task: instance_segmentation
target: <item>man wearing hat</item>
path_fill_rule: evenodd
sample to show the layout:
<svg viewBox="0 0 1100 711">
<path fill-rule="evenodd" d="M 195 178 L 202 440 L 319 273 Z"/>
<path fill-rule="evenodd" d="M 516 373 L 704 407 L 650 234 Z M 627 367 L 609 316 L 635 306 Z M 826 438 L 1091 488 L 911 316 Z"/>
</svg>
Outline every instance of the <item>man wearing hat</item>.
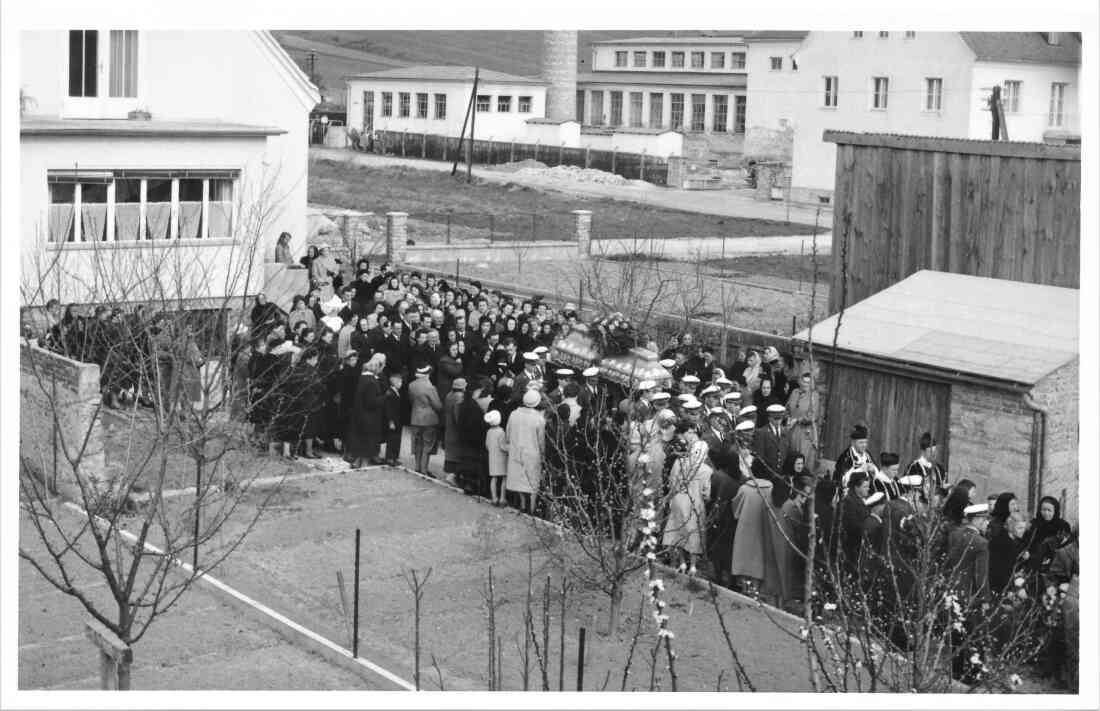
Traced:
<svg viewBox="0 0 1100 711">
<path fill-rule="evenodd" d="M 755 424 L 757 420 L 757 408 L 753 405 L 747 405 L 741 408 L 737 413 L 737 419 L 739 423 L 746 420 L 750 420 L 753 422 L 755 430 Z"/>
<path fill-rule="evenodd" d="M 949 583 L 963 609 L 963 618 L 951 622 L 961 622 L 962 629 L 952 626 L 952 677 L 965 683 L 972 684 L 976 682 L 981 667 L 969 662 L 975 652 L 984 659 L 983 650 L 967 638 L 975 619 L 982 619 L 982 609 L 989 601 L 988 571 L 989 567 L 989 548 L 984 533 L 988 520 L 988 504 L 982 503 L 966 507 L 963 512 L 963 525 L 951 529 L 948 534 L 948 549 L 944 568 L 950 575 Z"/>
<path fill-rule="evenodd" d="M 412 434 L 412 450 L 415 471 L 432 477 L 428 465 L 430 456 L 435 452 L 439 425 L 443 404 L 435 387 L 428 378 L 431 372 L 430 366 L 425 365 L 416 369 L 414 380 L 408 387 L 411 408 L 410 423 Z"/>
<path fill-rule="evenodd" d="M 524 352 L 521 357 L 523 368 L 515 377 L 515 388 L 522 396 L 522 392 L 526 387 L 527 383 L 533 380 L 542 380 L 539 369 L 539 358 L 534 352 Z"/>
<path fill-rule="evenodd" d="M 729 463 L 728 454 L 728 444 L 730 439 L 732 426 L 728 411 L 718 407 L 706 409 L 706 424 L 702 427 L 701 438 L 708 446 L 709 458 L 715 468 L 724 470 Z"/>
<path fill-rule="evenodd" d="M 850 433 L 850 446 L 837 458 L 834 470 L 833 478 L 839 480 L 843 483 L 853 471 L 863 471 L 872 476 L 879 470 L 868 451 L 869 434 L 868 429 L 864 424 L 857 424 Z"/>
<path fill-rule="evenodd" d="M 604 392 L 599 381 L 599 368 L 595 366 L 589 366 L 582 371 L 583 383 L 578 397 L 578 401 L 582 407 L 590 411 L 602 409 L 605 404 L 604 399 Z"/>
<path fill-rule="evenodd" d="M 699 400 L 692 398 L 681 403 L 681 409 L 683 416 L 688 423 L 697 428 L 701 425 L 703 405 Z"/>
<path fill-rule="evenodd" d="M 550 403 L 556 406 L 562 402 L 564 396 L 563 393 L 566 384 L 573 382 L 574 370 L 567 368 L 557 368 L 553 373 L 553 387 L 545 394 Z"/>
<path fill-rule="evenodd" d="M 693 374 L 689 373 L 680 378 L 680 393 L 695 395 L 701 382 L 699 378 Z"/>
<path fill-rule="evenodd" d="M 549 372 L 549 348 L 541 345 L 534 348 L 532 351 L 538 358 L 536 368 L 540 378 L 546 380 Z"/>
<path fill-rule="evenodd" d="M 783 462 L 789 450 L 789 443 L 787 434 L 782 424 L 786 411 L 782 405 L 774 404 L 767 407 L 768 426 L 757 429 L 754 436 L 754 452 L 763 462 L 766 466 L 770 477 L 775 477 L 780 475 Z"/>
<path fill-rule="evenodd" d="M 741 395 L 739 391 L 735 390 L 722 394 L 720 400 L 721 406 L 729 412 L 732 419 L 735 423 L 738 419 L 738 415 L 740 408 Z"/>
<path fill-rule="evenodd" d="M 719 408 L 721 403 L 721 390 L 715 385 L 709 385 L 700 391 L 700 397 L 704 403 L 704 407 L 708 410 Z"/>
<path fill-rule="evenodd" d="M 909 465 L 906 471 L 906 475 L 916 475 L 922 477 L 927 491 L 934 493 L 948 489 L 946 470 L 936 461 L 937 443 L 930 432 L 924 432 L 919 440 L 920 456 Z"/>
<path fill-rule="evenodd" d="M 753 419 L 743 419 L 734 426 L 734 435 L 739 448 L 743 451 L 751 451 L 756 429 L 754 417 Z"/>
</svg>

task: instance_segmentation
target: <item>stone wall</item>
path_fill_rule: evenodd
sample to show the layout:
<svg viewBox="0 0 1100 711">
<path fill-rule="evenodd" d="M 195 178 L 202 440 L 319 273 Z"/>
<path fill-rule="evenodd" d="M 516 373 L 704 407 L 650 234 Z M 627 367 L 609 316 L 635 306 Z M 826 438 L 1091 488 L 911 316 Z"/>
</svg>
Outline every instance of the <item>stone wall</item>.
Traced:
<svg viewBox="0 0 1100 711">
<path fill-rule="evenodd" d="M 745 159 L 766 160 L 776 160 L 790 163 L 793 155 L 793 145 L 794 129 L 789 123 L 777 129 L 763 126 L 749 126 L 744 138 L 744 147 L 743 151 Z"/>
<path fill-rule="evenodd" d="M 744 134 L 730 133 L 696 132 L 683 132 L 683 156 L 690 159 L 719 159 L 723 164 L 740 161 L 745 142 Z"/>
<path fill-rule="evenodd" d="M 75 361 L 37 347 L 23 344 L 21 350 L 20 449 L 21 460 L 33 474 L 47 482 L 53 489 L 71 497 L 74 493 L 76 470 L 88 481 L 96 485 L 102 483 L 106 472 L 102 423 L 99 416 L 100 394 L 99 384 L 100 366 Z M 76 468 L 71 462 L 72 458 L 78 460 Z"/>
<path fill-rule="evenodd" d="M 982 502 L 987 494 L 1011 491 L 1016 494 L 1022 504 L 1027 503 L 1032 450 L 1033 413 L 1025 404 L 1021 395 L 956 382 L 952 386 L 950 410 L 950 451 L 949 480 L 954 483 L 964 478 L 976 482 Z"/>
<path fill-rule="evenodd" d="M 1063 509 L 1063 517 L 1072 522 L 1078 521 L 1079 448 L 1079 358 L 1060 368 L 1039 382 L 1031 392 L 1033 402 L 1047 412 L 1043 445 L 1043 462 L 1039 496 L 1049 495 L 1061 500 Z"/>
</svg>

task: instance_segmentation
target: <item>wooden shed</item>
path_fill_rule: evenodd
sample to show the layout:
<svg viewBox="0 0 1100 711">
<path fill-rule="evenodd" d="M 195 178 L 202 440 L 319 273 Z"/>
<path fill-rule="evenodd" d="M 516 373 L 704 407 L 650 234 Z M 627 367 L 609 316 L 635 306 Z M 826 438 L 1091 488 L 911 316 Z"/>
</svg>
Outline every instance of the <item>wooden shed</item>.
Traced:
<svg viewBox="0 0 1100 711">
<path fill-rule="evenodd" d="M 1073 289 L 923 270 L 794 336 L 797 356 L 806 359 L 812 334 L 813 351 L 827 395 L 821 439 L 823 456 L 833 459 L 847 446 L 851 425 L 864 422 L 870 429 L 871 452 L 897 451 L 905 467 L 917 454 L 920 434 L 930 430 L 940 444 L 940 456 L 952 482 L 967 478 L 976 482 L 982 495 L 1012 491 L 1032 509 L 1040 496 L 1052 495 L 1064 502 L 1064 509 L 1076 518 L 1078 469 L 1078 291 Z"/>
<path fill-rule="evenodd" d="M 833 284 L 830 294 L 830 314 L 861 300 L 922 269 L 927 269 L 1079 289 L 1081 170 L 1079 146 L 826 131 L 823 139 L 837 144 L 833 239 Z"/>
</svg>

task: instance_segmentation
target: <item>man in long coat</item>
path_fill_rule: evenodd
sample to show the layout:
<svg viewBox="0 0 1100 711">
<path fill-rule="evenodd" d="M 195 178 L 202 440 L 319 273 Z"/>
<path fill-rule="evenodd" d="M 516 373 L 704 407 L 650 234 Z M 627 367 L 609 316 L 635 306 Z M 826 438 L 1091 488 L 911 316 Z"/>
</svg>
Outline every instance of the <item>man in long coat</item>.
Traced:
<svg viewBox="0 0 1100 711">
<path fill-rule="evenodd" d="M 742 484 L 731 504 L 736 522 L 736 532 L 734 538 L 731 571 L 741 584 L 743 592 L 752 596 L 756 592 L 784 597 L 781 577 L 785 572 L 780 570 L 777 546 L 773 545 L 775 521 L 771 500 L 772 483 L 757 463 L 750 465 L 753 477 Z"/>
<path fill-rule="evenodd" d="M 347 457 L 356 468 L 366 463 L 377 464 L 383 463 L 379 456 L 383 433 L 383 404 L 384 390 L 377 377 L 385 363 L 385 355 L 375 354 L 364 366 L 357 386 L 353 411 L 347 437 Z"/>
</svg>

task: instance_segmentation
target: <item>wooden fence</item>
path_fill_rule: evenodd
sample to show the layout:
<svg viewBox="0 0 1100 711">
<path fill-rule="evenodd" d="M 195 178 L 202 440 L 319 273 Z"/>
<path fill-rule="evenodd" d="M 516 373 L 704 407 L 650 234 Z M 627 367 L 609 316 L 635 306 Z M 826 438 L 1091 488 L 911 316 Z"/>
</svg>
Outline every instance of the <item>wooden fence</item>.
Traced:
<svg viewBox="0 0 1100 711">
<path fill-rule="evenodd" d="M 601 170 L 632 179 L 642 180 L 658 185 L 666 185 L 668 178 L 668 162 L 666 158 L 642 154 L 515 142 L 478 140 L 473 142 L 472 153 L 473 163 L 487 165 L 515 162 L 529 159 L 539 161 L 549 166 L 566 165 Z M 382 154 L 437 160 L 454 160 L 459 142 L 458 138 L 430 134 L 389 131 L 376 131 L 372 151 Z M 466 156 L 464 144 L 460 161 Z"/>
<path fill-rule="evenodd" d="M 823 139 L 837 144 L 833 240 L 834 282 L 830 295 L 830 311 L 835 313 L 923 269 L 928 269 L 1079 289 L 1080 237 L 1080 147 L 1070 146 L 826 131 Z"/>
</svg>

